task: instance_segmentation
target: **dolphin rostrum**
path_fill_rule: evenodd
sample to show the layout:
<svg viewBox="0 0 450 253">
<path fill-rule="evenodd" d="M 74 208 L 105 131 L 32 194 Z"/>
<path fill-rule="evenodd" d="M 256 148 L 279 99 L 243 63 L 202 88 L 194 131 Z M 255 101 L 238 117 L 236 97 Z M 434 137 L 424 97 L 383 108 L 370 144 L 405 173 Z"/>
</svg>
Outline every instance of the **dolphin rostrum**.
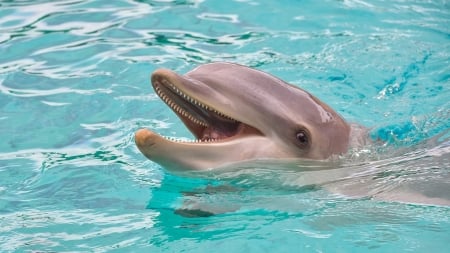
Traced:
<svg viewBox="0 0 450 253">
<path fill-rule="evenodd" d="M 151 81 L 156 94 L 172 109 L 197 139 L 193 141 L 172 141 L 146 129 L 139 129 L 135 135 L 135 141 L 140 151 L 148 158 L 172 170 L 189 170 L 215 168 L 225 164 L 247 160 L 266 158 L 298 158 L 320 160 L 326 159 L 333 155 L 338 155 L 346 153 L 354 140 L 355 128 L 331 108 L 309 93 L 264 72 L 233 63 L 210 63 L 198 67 L 184 75 L 180 75 L 168 69 L 158 69 L 152 74 Z"/>
</svg>

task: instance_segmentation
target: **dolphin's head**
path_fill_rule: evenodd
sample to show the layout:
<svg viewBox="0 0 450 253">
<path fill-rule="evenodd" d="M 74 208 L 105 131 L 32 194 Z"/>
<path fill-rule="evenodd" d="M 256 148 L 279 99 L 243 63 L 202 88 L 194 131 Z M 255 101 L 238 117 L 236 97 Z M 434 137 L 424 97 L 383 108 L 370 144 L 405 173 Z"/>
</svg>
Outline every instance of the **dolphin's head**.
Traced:
<svg viewBox="0 0 450 253">
<path fill-rule="evenodd" d="M 177 115 L 198 140 L 190 142 L 182 142 L 169 140 L 147 129 L 141 129 L 136 132 L 135 139 L 138 148 L 146 157 L 171 169 L 199 169 L 214 168 L 228 163 L 261 158 L 292 158 L 325 159 L 334 154 L 341 154 L 348 151 L 350 127 L 334 110 L 309 93 L 264 72 L 236 64 L 226 63 L 213 63 L 200 66 L 184 75 L 180 75 L 169 70 L 163 69 L 156 70 L 152 75 L 152 85 L 158 95 Z"/>
</svg>

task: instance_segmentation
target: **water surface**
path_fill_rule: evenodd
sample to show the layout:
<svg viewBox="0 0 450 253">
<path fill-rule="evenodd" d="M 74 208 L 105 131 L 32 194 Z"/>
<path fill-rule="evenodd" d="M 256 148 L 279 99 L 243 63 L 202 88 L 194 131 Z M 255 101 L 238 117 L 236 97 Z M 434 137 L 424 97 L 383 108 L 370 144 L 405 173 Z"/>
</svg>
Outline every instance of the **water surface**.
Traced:
<svg viewBox="0 0 450 253">
<path fill-rule="evenodd" d="M 450 197 L 450 101 L 450 4 L 447 0 L 434 1 L 288 0 L 274 1 L 252 0 L 220 1 L 207 0 L 177 1 L 125 1 L 40 0 L 36 1 L 0 1 L 0 220 L 0 252 L 211 252 L 353 252 L 446 252 L 450 234 L 449 207 L 431 203 L 419 205 L 398 200 L 419 198 L 404 195 L 410 192 L 419 193 L 428 199 Z M 379 148 L 351 151 L 347 161 L 337 167 L 319 167 L 306 164 L 245 164 L 217 174 L 185 177 L 172 174 L 142 156 L 134 145 L 133 134 L 138 128 L 147 127 L 164 135 L 179 138 L 192 138 L 181 122 L 156 96 L 149 86 L 149 74 L 157 68 L 164 67 L 183 73 L 200 64 L 214 61 L 232 61 L 268 72 L 309 91 L 334 108 L 349 121 L 370 127 L 372 137 L 387 143 Z M 211 216 L 200 212 L 193 219 L 180 212 L 187 207 L 197 207 L 218 213 Z"/>
</svg>

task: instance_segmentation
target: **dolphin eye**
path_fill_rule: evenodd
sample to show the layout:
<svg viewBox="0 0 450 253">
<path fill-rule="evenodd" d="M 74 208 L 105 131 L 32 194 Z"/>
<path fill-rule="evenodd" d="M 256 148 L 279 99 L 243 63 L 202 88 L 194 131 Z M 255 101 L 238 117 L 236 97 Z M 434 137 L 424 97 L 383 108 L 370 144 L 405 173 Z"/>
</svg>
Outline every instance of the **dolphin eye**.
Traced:
<svg viewBox="0 0 450 253">
<path fill-rule="evenodd" d="M 304 148 L 308 146 L 310 142 L 308 133 L 304 130 L 299 130 L 296 134 L 297 143 L 302 147 Z"/>
</svg>

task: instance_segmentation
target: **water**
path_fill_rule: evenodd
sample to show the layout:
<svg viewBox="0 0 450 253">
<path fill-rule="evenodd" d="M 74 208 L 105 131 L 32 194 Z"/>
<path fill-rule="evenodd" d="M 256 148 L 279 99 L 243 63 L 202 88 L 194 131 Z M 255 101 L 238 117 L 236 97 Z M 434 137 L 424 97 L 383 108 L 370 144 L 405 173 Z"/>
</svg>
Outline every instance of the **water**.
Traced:
<svg viewBox="0 0 450 253">
<path fill-rule="evenodd" d="M 446 1 L 362 1 L 358 0 L 328 1 L 199 0 L 187 1 L 91 1 L 73 0 L 41 1 L 0 1 L 0 252 L 211 252 L 446 252 L 450 238 L 449 206 L 404 203 L 404 199 L 421 200 L 417 195 L 408 195 L 411 191 L 429 198 L 448 199 L 450 195 L 449 169 L 450 165 L 450 102 L 450 3 Z M 192 137 L 172 112 L 155 95 L 149 86 L 149 74 L 157 68 L 164 67 L 183 73 L 200 64 L 212 61 L 232 61 L 261 69 L 304 88 L 328 103 L 348 120 L 371 128 L 371 137 L 385 142 L 379 149 L 352 150 L 347 161 L 337 167 L 313 164 L 243 164 L 215 174 L 184 177 L 171 174 L 139 153 L 133 142 L 133 131 L 146 126 L 162 134 L 179 138 Z M 205 212 L 185 212 L 187 207 L 200 209 Z"/>
</svg>

